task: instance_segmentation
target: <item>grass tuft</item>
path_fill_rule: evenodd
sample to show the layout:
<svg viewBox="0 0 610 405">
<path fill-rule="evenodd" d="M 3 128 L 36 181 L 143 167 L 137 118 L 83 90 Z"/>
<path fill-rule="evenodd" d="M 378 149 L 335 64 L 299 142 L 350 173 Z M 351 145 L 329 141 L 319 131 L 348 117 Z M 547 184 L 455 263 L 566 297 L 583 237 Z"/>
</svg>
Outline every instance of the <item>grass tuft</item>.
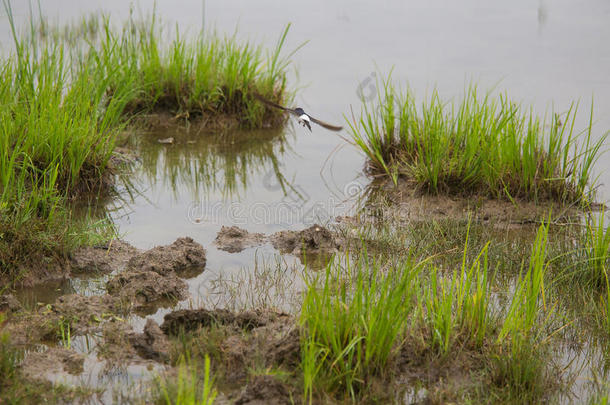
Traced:
<svg viewBox="0 0 610 405">
<path fill-rule="evenodd" d="M 443 101 L 436 90 L 420 106 L 416 103 L 414 93 L 409 89 L 402 91 L 396 89 L 389 79 L 382 82 L 378 94 L 378 105 L 365 104 L 359 117 L 349 122 L 353 142 L 367 155 L 370 170 L 374 173 L 384 173 L 396 183 L 401 176 L 412 180 L 423 189 L 433 193 L 476 193 L 512 200 L 516 198 L 538 201 L 550 199 L 569 204 L 587 204 L 592 202 L 594 186 L 593 165 L 599 158 L 608 133 L 593 141 L 591 132 L 592 115 L 587 129 L 581 133 L 573 132 L 578 104 L 573 104 L 564 115 L 553 114 L 550 121 L 537 117 L 531 110 L 525 110 L 505 95 L 494 97 L 489 93 L 481 95 L 476 86 L 470 86 L 462 100 L 456 104 Z"/>
</svg>

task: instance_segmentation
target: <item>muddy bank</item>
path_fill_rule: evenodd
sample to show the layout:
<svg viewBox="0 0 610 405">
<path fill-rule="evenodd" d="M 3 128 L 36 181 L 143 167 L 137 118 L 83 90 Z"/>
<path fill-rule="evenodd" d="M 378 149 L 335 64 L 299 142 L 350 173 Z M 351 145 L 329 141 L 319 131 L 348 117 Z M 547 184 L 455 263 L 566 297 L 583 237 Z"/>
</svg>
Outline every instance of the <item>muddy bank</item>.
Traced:
<svg viewBox="0 0 610 405">
<path fill-rule="evenodd" d="M 365 210 L 365 216 L 378 221 L 390 222 L 394 224 L 444 219 L 466 220 L 470 218 L 475 221 L 492 223 L 498 226 L 517 226 L 533 224 L 538 224 L 544 220 L 548 220 L 549 213 L 552 213 L 552 220 L 558 222 L 573 222 L 581 212 L 575 206 L 566 206 L 554 201 L 546 200 L 538 202 L 527 201 L 519 199 L 496 199 L 480 195 L 433 195 L 419 189 L 417 184 L 411 180 L 399 178 L 397 186 L 388 180 L 373 182 L 369 188 L 367 198 L 364 204 Z M 354 222 L 353 218 L 349 217 L 339 218 L 344 222 Z"/>
</svg>

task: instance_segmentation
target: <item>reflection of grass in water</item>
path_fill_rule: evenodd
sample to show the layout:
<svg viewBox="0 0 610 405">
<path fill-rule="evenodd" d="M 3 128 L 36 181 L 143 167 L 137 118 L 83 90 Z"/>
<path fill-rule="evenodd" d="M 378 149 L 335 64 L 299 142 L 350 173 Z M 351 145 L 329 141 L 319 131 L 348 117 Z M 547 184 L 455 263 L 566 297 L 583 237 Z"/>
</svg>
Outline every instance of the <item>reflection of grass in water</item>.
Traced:
<svg viewBox="0 0 610 405">
<path fill-rule="evenodd" d="M 166 188 L 171 189 L 177 199 L 180 187 L 186 187 L 193 198 L 199 198 L 207 193 L 220 191 L 224 198 L 228 199 L 239 194 L 239 191 L 247 189 L 249 176 L 261 174 L 266 170 L 272 172 L 278 185 L 285 191 L 289 186 L 281 171 L 278 156 L 286 152 L 287 145 L 284 132 L 280 130 L 266 130 L 242 132 L 235 132 L 224 134 L 206 134 L 191 136 L 179 131 L 155 133 L 140 136 L 135 141 L 137 150 L 142 162 L 141 169 L 145 181 L 152 186 L 161 181 Z M 171 145 L 158 144 L 157 139 L 173 136 L 176 142 Z"/>
</svg>

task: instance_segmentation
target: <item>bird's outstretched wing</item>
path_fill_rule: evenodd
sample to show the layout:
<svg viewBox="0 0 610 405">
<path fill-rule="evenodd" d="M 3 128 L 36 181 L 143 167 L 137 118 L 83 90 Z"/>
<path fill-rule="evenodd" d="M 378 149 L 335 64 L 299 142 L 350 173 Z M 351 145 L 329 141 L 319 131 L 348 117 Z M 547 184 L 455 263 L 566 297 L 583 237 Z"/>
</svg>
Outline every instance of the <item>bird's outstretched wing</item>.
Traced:
<svg viewBox="0 0 610 405">
<path fill-rule="evenodd" d="M 293 113 L 295 112 L 292 109 L 284 107 L 278 104 L 272 102 L 255 93 L 254 92 L 254 97 L 266 104 L 275 108 L 276 108 Z"/>
<path fill-rule="evenodd" d="M 329 130 L 336 131 L 340 131 L 344 128 L 342 126 L 338 126 L 332 125 L 314 118 L 315 117 L 310 116 L 308 117 L 312 120 L 311 121 Z"/>
</svg>

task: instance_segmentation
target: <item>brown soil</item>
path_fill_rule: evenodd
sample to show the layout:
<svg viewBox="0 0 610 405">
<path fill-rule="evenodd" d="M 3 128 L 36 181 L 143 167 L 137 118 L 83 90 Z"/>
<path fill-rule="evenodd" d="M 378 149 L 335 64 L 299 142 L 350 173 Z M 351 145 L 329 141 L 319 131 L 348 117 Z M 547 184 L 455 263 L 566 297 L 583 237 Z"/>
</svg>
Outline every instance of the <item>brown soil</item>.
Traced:
<svg viewBox="0 0 610 405">
<path fill-rule="evenodd" d="M 107 290 L 110 295 L 118 297 L 122 304 L 130 306 L 131 310 L 141 313 L 153 313 L 157 307 L 172 307 L 177 301 L 188 298 L 188 287 L 186 283 L 174 274 L 170 273 L 164 276 L 152 271 L 132 270 L 127 270 L 116 275 L 106 283 Z"/>
<path fill-rule="evenodd" d="M 78 249 L 72 253 L 70 257 L 73 273 L 99 274 L 97 273 L 107 274 L 123 270 L 131 258 L 139 252 L 136 248 L 125 242 L 120 240 L 112 240 L 106 244 L 101 246 L 89 246 Z"/>
<path fill-rule="evenodd" d="M 22 309 L 22 307 L 18 300 L 11 294 L 0 295 L 0 313 L 5 312 L 16 312 Z"/>
<path fill-rule="evenodd" d="M 169 355 L 170 345 L 167 337 L 156 322 L 149 318 L 146 323 L 142 334 L 133 333 L 129 335 L 129 340 L 131 344 L 140 356 L 143 358 L 165 363 L 169 361 Z"/>
<path fill-rule="evenodd" d="M 189 347 L 204 347 L 199 355 L 205 354 L 210 350 L 215 354 L 212 360 L 216 376 L 223 379 L 218 383 L 229 388 L 225 392 L 228 396 L 229 403 L 256 404 L 280 404 L 291 403 L 290 398 L 299 398 L 294 382 L 277 380 L 273 375 L 251 373 L 255 370 L 267 370 L 281 367 L 290 372 L 300 365 L 300 336 L 296 321 L 291 315 L 269 311 L 250 311 L 239 313 L 223 310 L 194 309 L 176 311 L 166 315 L 161 329 L 172 337 L 172 343 L 179 356 L 183 350 L 183 333 L 194 337 Z"/>
<path fill-rule="evenodd" d="M 303 251 L 314 254 L 319 253 L 327 253 L 331 254 L 337 252 L 339 245 L 331 231 L 319 225 L 316 224 L 302 231 L 281 231 L 271 235 L 270 240 L 275 248 L 284 253 L 290 253 L 296 255 L 302 255 Z"/>
<path fill-rule="evenodd" d="M 539 202 L 535 202 L 517 199 L 496 199 L 479 195 L 431 195 L 420 190 L 414 182 L 400 177 L 396 187 L 390 180 L 384 180 L 374 185 L 375 189 L 370 194 L 366 204 L 367 214 L 380 220 L 397 224 L 413 221 L 423 221 L 447 219 L 467 220 L 470 216 L 472 220 L 488 222 L 503 226 L 507 224 L 516 226 L 537 223 L 548 219 L 549 213 L 552 213 L 553 221 L 572 221 L 579 213 L 577 207 L 571 206 L 566 206 L 556 202 L 547 200 Z M 339 219 L 350 221 L 349 217 Z"/>
<path fill-rule="evenodd" d="M 248 383 L 234 403 L 236 405 L 279 405 L 290 404 L 292 403 L 290 394 L 285 384 L 279 381 L 273 375 L 257 375 Z"/>
<path fill-rule="evenodd" d="M 42 352 L 29 352 L 21 365 L 21 371 L 26 378 L 30 378 L 38 380 L 46 380 L 53 375 L 64 372 L 75 375 L 79 375 L 83 372 L 83 368 L 85 356 L 72 350 L 61 347 L 54 347 Z"/>
<path fill-rule="evenodd" d="M 202 245 L 196 242 L 190 237 L 179 238 L 170 245 L 166 246 L 159 246 L 142 253 L 138 254 L 131 258 L 127 264 L 127 271 L 133 271 L 154 272 L 162 276 L 167 276 L 173 273 L 183 276 L 188 276 L 193 277 L 203 272 L 206 264 L 206 252 Z"/>
<path fill-rule="evenodd" d="M 178 310 L 165 315 L 161 328 L 166 334 L 175 335 L 181 332 L 189 332 L 204 327 L 208 327 L 213 324 L 222 325 L 234 325 L 245 330 L 250 330 L 264 326 L 272 322 L 290 317 L 286 314 L 256 310 L 237 313 L 222 309 L 214 310 L 209 310 L 203 309 L 188 309 Z"/>
<path fill-rule="evenodd" d="M 265 235 L 258 233 L 250 233 L 243 229 L 236 226 L 227 227 L 223 225 L 214 242 L 218 248 L 218 249 L 226 251 L 230 253 L 236 253 L 248 248 L 261 245 L 261 244 L 265 243 L 266 239 Z"/>
</svg>

